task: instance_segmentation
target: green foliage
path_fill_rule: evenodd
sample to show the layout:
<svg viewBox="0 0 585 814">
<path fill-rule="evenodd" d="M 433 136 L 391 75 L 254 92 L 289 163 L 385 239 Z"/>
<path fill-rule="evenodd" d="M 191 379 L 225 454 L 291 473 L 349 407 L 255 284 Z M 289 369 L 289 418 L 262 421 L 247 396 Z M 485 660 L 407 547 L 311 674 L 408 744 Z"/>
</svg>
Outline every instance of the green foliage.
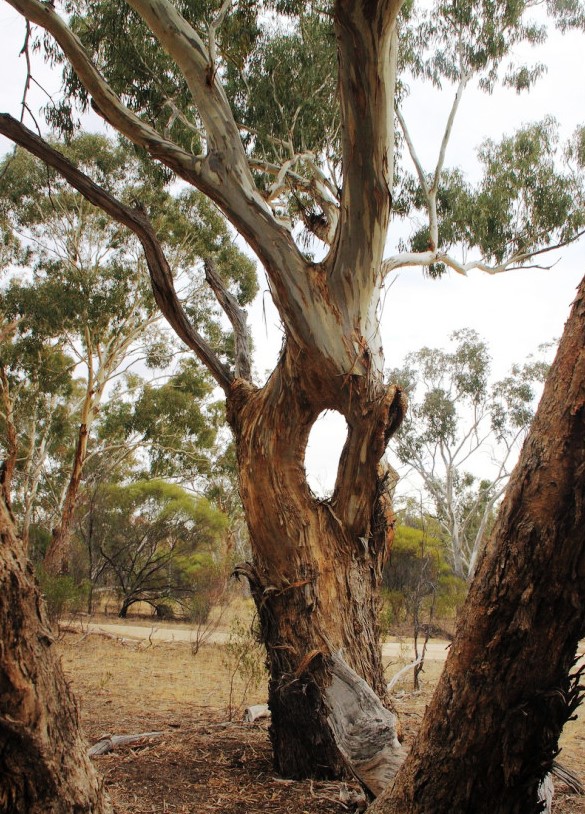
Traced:
<svg viewBox="0 0 585 814">
<path fill-rule="evenodd" d="M 497 503 L 509 476 L 508 465 L 531 421 L 538 391 L 548 371 L 548 362 L 543 358 L 530 358 L 522 365 L 514 365 L 508 376 L 494 383 L 490 382 L 491 359 L 488 347 L 474 330 L 464 329 L 451 333 L 451 350 L 424 348 L 407 355 L 403 369 L 392 373 L 391 379 L 399 382 L 409 391 L 410 409 L 396 437 L 395 450 L 400 463 L 410 465 L 422 480 L 426 500 L 430 503 L 441 526 L 441 533 L 451 550 L 452 564 L 458 576 L 471 575 L 483 540 L 491 528 Z M 471 469 L 489 444 L 494 462 L 489 476 L 477 477 Z"/>
<path fill-rule="evenodd" d="M 301 12 L 296 19 L 288 19 L 286 23 L 266 33 L 246 66 L 245 83 L 238 84 L 237 105 L 238 119 L 254 133 L 259 133 L 261 138 L 249 138 L 248 143 L 255 153 L 277 161 L 289 157 L 291 152 L 296 153 L 319 149 L 337 150 L 338 146 L 331 140 L 339 122 L 335 104 L 336 74 L 336 44 L 330 17 L 321 14 Z"/>
<path fill-rule="evenodd" d="M 77 613 L 84 609 L 87 602 L 89 587 L 88 583 L 84 582 L 78 585 L 71 576 L 56 576 L 48 574 L 43 568 L 39 566 L 37 573 L 39 585 L 45 601 L 49 618 L 56 621 L 66 613 Z"/>
<path fill-rule="evenodd" d="M 336 45 L 331 4 L 286 0 L 257 4 L 247 0 L 229 7 L 215 31 L 217 68 L 249 154 L 259 191 L 267 192 L 283 162 L 289 162 L 297 177 L 287 176 L 288 187 L 272 204 L 278 213 L 307 226 L 307 216 L 322 217 L 322 207 L 313 182 L 325 172 L 332 201 L 342 186 Z M 472 188 L 457 168 L 444 168 L 437 179 L 429 173 L 427 185 L 436 190 L 439 248 L 480 251 L 485 262 L 498 262 L 520 252 L 518 263 L 527 263 L 532 253 L 575 238 L 583 228 L 583 172 L 569 173 L 562 168 L 562 149 L 546 120 L 504 138 L 500 144 L 485 143 L 479 151 L 485 177 Z M 466 80 L 491 93 L 498 82 L 519 92 L 529 90 L 546 69 L 539 61 L 517 63 L 516 56 L 520 45 L 544 45 L 550 23 L 563 31 L 585 27 L 585 13 L 580 0 L 550 0 L 537 18 L 533 3 L 523 0 L 483 0 L 471 4 L 453 0 L 436 0 L 431 5 L 409 1 L 401 7 L 398 102 L 409 92 L 409 78 L 428 81 L 439 88 Z M 183 76 L 137 13 L 120 0 L 69 0 L 72 27 L 108 83 L 129 108 L 183 148 L 198 156 L 205 148 L 203 127 Z M 421 219 L 410 240 L 400 248 L 423 253 L 430 245 L 427 206 L 418 176 L 407 171 L 399 160 L 393 199 L 395 216 Z M 75 107 L 88 108 L 88 96 L 73 70 L 65 63 L 63 101 L 48 109 L 49 121 L 70 137 L 74 131 Z M 177 8 L 205 42 L 221 3 L 179 2 Z M 146 207 L 151 214 L 167 212 L 160 233 L 181 232 L 174 224 L 172 195 L 163 207 L 154 194 Z M 172 178 L 167 170 L 158 168 L 138 150 L 143 176 L 155 180 L 159 190 Z M 257 284 L 251 270 L 242 268 L 239 280 L 241 297 L 248 297 Z M 60 50 L 46 40 L 43 45 L 51 62 L 64 63 Z M 430 277 L 441 277 L 447 266 L 438 260 L 427 267 Z M 150 197 L 142 187 L 140 200 Z M 404 146 L 398 138 L 399 159 Z M 514 176 L 508 185 L 509 169 Z"/>
<path fill-rule="evenodd" d="M 157 386 L 134 375 L 127 379 L 125 388 L 121 388 L 114 393 L 103 411 L 100 427 L 100 437 L 104 443 L 115 441 L 123 444 L 138 445 L 148 458 L 150 474 L 156 477 L 179 476 L 187 481 L 211 475 L 213 457 L 216 452 L 217 428 L 224 418 L 218 416 L 213 403 L 209 401 L 212 390 L 209 377 L 196 359 L 182 359 L 175 374 Z"/>
<path fill-rule="evenodd" d="M 107 565 L 106 572 L 121 596 L 121 616 L 136 602 L 144 601 L 156 608 L 164 606 L 172 607 L 175 602 L 189 610 L 203 615 L 206 601 L 212 601 L 219 579 L 215 557 L 215 552 L 227 525 L 227 518 L 204 498 L 195 497 L 177 484 L 157 479 L 132 482 L 126 485 L 110 484 L 100 488 L 82 524 L 92 532 L 84 535 L 92 547 L 94 561 L 101 557 Z M 196 598 L 203 593 L 206 598 Z"/>
<path fill-rule="evenodd" d="M 427 516 L 402 513 L 396 531 L 389 561 L 385 567 L 383 577 L 383 595 L 384 616 L 381 622 L 386 629 L 407 622 L 412 624 L 415 614 L 428 613 L 432 604 L 434 615 L 444 620 L 453 618 L 465 598 L 467 586 L 465 581 L 454 574 L 448 560 L 441 529 L 436 520 Z"/>
<path fill-rule="evenodd" d="M 582 178 L 577 183 L 574 174 L 558 169 L 560 151 L 557 123 L 548 117 L 541 122 L 524 127 L 512 136 L 503 138 L 498 144 L 488 139 L 480 148 L 479 157 L 484 167 L 484 177 L 476 195 L 475 205 L 470 218 L 477 242 L 484 255 L 501 262 L 507 254 L 520 253 L 556 242 L 566 242 L 585 226 L 585 214 L 578 197 L 582 190 Z"/>
</svg>

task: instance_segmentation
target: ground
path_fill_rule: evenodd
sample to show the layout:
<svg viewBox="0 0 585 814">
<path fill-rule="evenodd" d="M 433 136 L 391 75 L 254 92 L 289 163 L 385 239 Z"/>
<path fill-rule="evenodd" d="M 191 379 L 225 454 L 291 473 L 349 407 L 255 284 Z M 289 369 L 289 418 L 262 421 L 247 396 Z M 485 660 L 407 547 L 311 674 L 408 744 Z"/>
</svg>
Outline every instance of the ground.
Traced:
<svg viewBox="0 0 585 814">
<path fill-rule="evenodd" d="M 82 722 L 90 744 L 107 735 L 119 735 L 158 731 L 164 734 L 123 746 L 93 760 L 104 778 L 117 814 L 196 814 L 201 811 L 228 814 L 343 814 L 363 810 L 365 801 L 357 783 L 291 782 L 277 777 L 273 771 L 266 723 L 243 724 L 242 717 L 244 706 L 264 702 L 265 694 L 261 668 L 262 657 L 253 640 L 240 630 L 225 644 L 206 644 L 197 649 L 187 642 L 133 641 L 110 634 L 106 636 L 84 632 L 64 633 L 59 641 L 64 666 L 79 700 Z M 421 692 L 413 694 L 411 673 L 394 688 L 407 742 L 413 739 L 441 668 L 441 662 L 433 661 L 426 665 Z M 585 749 L 585 724 L 571 721 L 564 736 L 561 762 L 577 773 L 582 772 Z M 554 814 L 585 814 L 585 799 L 571 795 L 563 785 L 557 782 Z M 392 657 L 387 670 L 389 679 L 410 657 L 410 644 L 405 640 L 399 656 Z"/>
</svg>

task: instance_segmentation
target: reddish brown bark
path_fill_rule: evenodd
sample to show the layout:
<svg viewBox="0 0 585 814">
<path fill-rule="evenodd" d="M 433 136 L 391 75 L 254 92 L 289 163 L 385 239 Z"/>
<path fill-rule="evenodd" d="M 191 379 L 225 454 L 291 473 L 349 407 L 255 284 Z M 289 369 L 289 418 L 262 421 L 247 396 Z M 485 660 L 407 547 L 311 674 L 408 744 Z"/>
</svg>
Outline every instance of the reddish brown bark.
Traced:
<svg viewBox="0 0 585 814">
<path fill-rule="evenodd" d="M 441 681 L 426 714 L 416 743 L 393 785 L 373 805 L 371 814 L 440 814 L 450 812 L 481 814 L 531 814 L 538 811 L 537 790 L 540 781 L 550 769 L 562 728 L 579 698 L 578 679 L 569 677 L 578 642 L 585 630 L 585 280 L 581 285 L 559 347 L 538 411 L 512 478 L 491 539 L 480 562 Z"/>
<path fill-rule="evenodd" d="M 111 807 L 87 755 L 87 747 L 80 731 L 77 708 L 53 647 L 53 638 L 37 586 L 4 504 L 0 503 L 0 811 L 18 814 L 109 814 Z"/>
<path fill-rule="evenodd" d="M 350 403 L 350 387 L 328 391 L 324 383 L 317 388 L 311 380 L 324 370 L 315 359 L 287 350 L 264 390 L 257 390 L 241 380 L 234 385 L 229 402 L 229 417 L 237 442 L 241 489 L 254 555 L 254 565 L 241 570 L 249 577 L 258 612 L 270 670 L 269 702 L 272 713 L 271 733 L 277 770 L 288 776 L 336 776 L 345 768 L 326 721 L 327 713 L 323 690 L 329 685 L 328 656 L 340 649 L 346 662 L 384 698 L 385 689 L 378 635 L 378 590 L 382 569 L 393 536 L 392 516 L 383 478 L 377 478 L 377 467 L 388 429 L 392 426 L 401 403 L 394 395 L 367 399 L 355 384 Z M 340 467 L 341 475 L 331 500 L 317 500 L 308 488 L 303 462 L 309 430 L 323 408 L 332 406 L 337 395 L 336 408 L 344 412 L 351 427 Z M 371 492 L 361 491 L 359 510 L 349 507 L 360 449 L 365 451 L 360 467 L 370 467 Z"/>
</svg>

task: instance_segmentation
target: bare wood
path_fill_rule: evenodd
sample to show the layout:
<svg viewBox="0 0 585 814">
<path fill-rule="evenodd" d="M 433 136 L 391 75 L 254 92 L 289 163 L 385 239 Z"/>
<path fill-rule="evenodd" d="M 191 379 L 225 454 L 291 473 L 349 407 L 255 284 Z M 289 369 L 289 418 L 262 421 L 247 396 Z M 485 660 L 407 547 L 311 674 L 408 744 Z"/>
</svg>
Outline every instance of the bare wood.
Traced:
<svg viewBox="0 0 585 814">
<path fill-rule="evenodd" d="M 258 720 L 266 719 L 271 716 L 270 710 L 267 704 L 260 704 L 258 705 L 251 705 L 245 709 L 243 719 L 247 723 L 252 723 Z"/>
<path fill-rule="evenodd" d="M 149 739 L 158 738 L 163 736 L 166 733 L 162 731 L 153 731 L 130 735 L 113 735 L 101 739 L 89 748 L 87 753 L 89 757 L 94 757 L 106 754 L 121 746 Z"/>
<path fill-rule="evenodd" d="M 397 716 L 385 708 L 380 700 L 364 680 L 357 675 L 337 652 L 331 658 L 332 682 L 325 692 L 330 711 L 328 722 L 333 732 L 337 745 L 351 770 L 373 795 L 378 795 L 392 781 L 407 754 L 397 738 Z"/>
<path fill-rule="evenodd" d="M 552 765 L 552 774 L 568 786 L 572 792 L 580 796 L 585 796 L 585 787 L 580 779 L 577 775 L 555 760 Z"/>
</svg>

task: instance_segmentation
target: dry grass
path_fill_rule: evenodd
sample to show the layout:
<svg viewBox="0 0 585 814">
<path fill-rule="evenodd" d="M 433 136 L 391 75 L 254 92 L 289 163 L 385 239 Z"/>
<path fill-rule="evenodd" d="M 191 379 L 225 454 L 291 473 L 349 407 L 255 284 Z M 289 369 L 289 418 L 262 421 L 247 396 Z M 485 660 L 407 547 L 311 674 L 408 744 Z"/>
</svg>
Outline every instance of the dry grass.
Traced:
<svg viewBox="0 0 585 814">
<path fill-rule="evenodd" d="M 235 673 L 235 660 L 228 665 L 224 646 L 206 644 L 195 657 L 188 644 L 138 643 L 124 644 L 113 638 L 65 634 L 59 644 L 64 664 L 80 702 L 82 722 L 91 743 L 108 734 L 129 734 L 157 730 L 164 731 L 163 737 L 119 749 L 95 760 L 105 777 L 118 814 L 182 814 L 211 811 L 223 814 L 341 814 L 357 810 L 346 795 L 359 791 L 355 785 L 337 783 L 285 782 L 273 776 L 266 725 L 248 725 L 240 723 L 242 706 L 265 701 L 265 687 L 246 688 L 246 681 Z M 427 662 L 421 692 L 413 693 L 410 673 L 394 688 L 407 742 L 414 737 L 442 667 L 438 662 Z M 585 726 L 582 720 L 570 722 L 563 736 L 561 762 L 581 775 L 585 750 Z M 585 798 L 574 797 L 558 784 L 555 814 L 585 814 Z M 406 644 L 400 658 L 388 666 L 387 674 L 390 678 L 410 656 Z"/>
</svg>

